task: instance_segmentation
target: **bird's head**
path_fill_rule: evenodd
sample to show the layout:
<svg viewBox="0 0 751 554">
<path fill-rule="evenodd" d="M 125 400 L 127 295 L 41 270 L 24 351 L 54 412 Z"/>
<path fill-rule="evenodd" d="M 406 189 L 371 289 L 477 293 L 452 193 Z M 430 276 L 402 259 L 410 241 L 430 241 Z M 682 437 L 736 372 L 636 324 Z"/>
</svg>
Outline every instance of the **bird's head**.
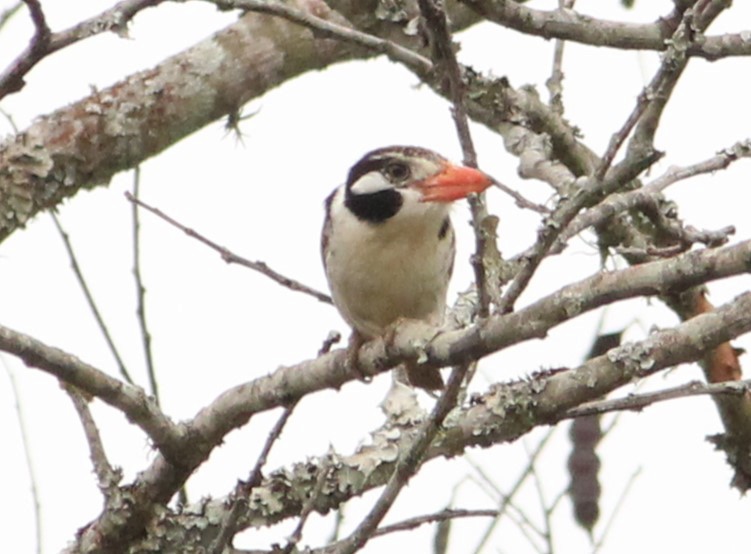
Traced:
<svg viewBox="0 0 751 554">
<path fill-rule="evenodd" d="M 454 164 L 432 151 L 418 147 L 392 146 L 370 151 L 351 168 L 346 184 L 345 204 L 359 219 L 375 223 L 386 221 L 400 212 L 418 212 L 428 211 L 431 205 L 448 203 L 482 191 L 492 184 L 492 179 L 477 169 Z"/>
</svg>

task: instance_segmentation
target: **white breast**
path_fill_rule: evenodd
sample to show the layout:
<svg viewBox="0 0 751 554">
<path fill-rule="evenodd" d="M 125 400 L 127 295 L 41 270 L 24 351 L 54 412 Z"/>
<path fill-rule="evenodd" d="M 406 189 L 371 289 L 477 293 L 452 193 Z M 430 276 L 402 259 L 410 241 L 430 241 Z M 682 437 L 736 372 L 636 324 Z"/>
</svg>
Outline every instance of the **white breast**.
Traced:
<svg viewBox="0 0 751 554">
<path fill-rule="evenodd" d="M 333 198 L 327 248 L 324 255 L 326 271 L 335 304 L 347 322 L 368 339 L 382 334 L 388 326 L 400 318 L 421 319 L 438 325 L 442 321 L 453 256 L 453 232 L 450 227 L 440 238 L 439 233 L 448 215 L 447 204 L 407 202 L 395 216 L 382 223 L 367 223 L 356 218 L 343 204 L 343 189 L 339 189 Z"/>
</svg>

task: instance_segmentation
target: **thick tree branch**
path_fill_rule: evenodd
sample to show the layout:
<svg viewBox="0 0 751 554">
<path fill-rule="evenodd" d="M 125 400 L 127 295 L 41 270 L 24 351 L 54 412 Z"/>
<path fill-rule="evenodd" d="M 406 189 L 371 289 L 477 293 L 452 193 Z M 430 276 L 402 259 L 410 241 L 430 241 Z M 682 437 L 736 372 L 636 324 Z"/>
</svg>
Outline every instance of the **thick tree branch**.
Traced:
<svg viewBox="0 0 751 554">
<path fill-rule="evenodd" d="M 53 206 L 82 189 L 107 183 L 115 173 L 133 167 L 198 129 L 227 114 L 235 113 L 243 104 L 295 76 L 348 59 L 368 57 L 380 52 L 364 49 L 361 41 L 355 44 L 318 37 L 316 32 L 289 21 L 264 14 L 248 13 L 237 22 L 184 52 L 170 58 L 154 68 L 132 75 L 123 81 L 39 119 L 28 128 L 0 145 L 0 242 L 39 211 Z M 362 12 L 360 6 L 342 3 L 342 14 L 334 12 L 323 2 L 299 0 L 286 6 L 319 19 L 340 21 L 352 15 L 361 33 L 375 34 L 399 45 L 419 49 L 419 38 L 405 34 L 402 25 L 378 19 L 372 12 Z M 479 19 L 468 10 L 454 9 L 451 17 L 459 29 Z"/>
<path fill-rule="evenodd" d="M 751 293 L 747 293 L 712 312 L 683 323 L 675 328 L 660 331 L 639 342 L 625 344 L 570 370 L 539 374 L 525 381 L 497 385 L 452 416 L 426 453 L 426 460 L 441 456 L 456 456 L 473 446 L 488 446 L 515 440 L 537 426 L 558 421 L 570 410 L 582 403 L 594 400 L 618 387 L 666 368 L 700 358 L 704 352 L 751 329 Z M 308 461 L 273 473 L 253 492 L 247 512 L 237 521 L 242 527 L 268 525 L 297 514 L 314 486 L 319 468 L 332 463 L 335 468 L 329 475 L 316 509 L 324 513 L 350 498 L 386 483 L 395 467 L 394 451 L 403 452 L 411 446 L 418 435 L 419 423 L 396 434 L 390 425 L 374 433 L 372 443 L 364 446 L 350 456 L 331 455 L 335 460 Z M 212 541 L 218 523 L 228 508 L 225 501 L 218 499 L 201 505 L 200 510 L 188 510 L 180 514 L 167 514 L 150 527 L 151 536 L 143 545 L 153 549 L 155 540 L 176 540 L 190 550 Z M 100 519 L 87 529 L 82 539 L 102 525 Z M 130 552 L 142 552 L 141 547 L 135 545 Z M 84 552 L 97 552 L 95 548 L 85 548 Z"/>
<path fill-rule="evenodd" d="M 359 31 L 346 24 L 330 21 L 321 17 L 324 15 L 334 20 L 343 19 L 340 15 L 330 10 L 326 4 L 322 3 L 318 4 L 315 10 L 306 11 L 292 7 L 288 4 L 271 0 L 205 0 L 217 5 L 220 9 L 238 9 L 277 16 L 310 29 L 319 37 L 326 38 L 331 38 L 363 47 L 375 53 L 384 54 L 394 61 L 399 62 L 419 73 L 426 74 L 432 70 L 432 64 L 430 60 L 419 54 L 392 41 L 383 39 L 377 36 Z"/>
<path fill-rule="evenodd" d="M 113 379 L 65 354 L 7 329 L 0 328 L 0 348 L 119 408 L 151 435 L 162 453 L 132 486 L 121 488 L 113 502 L 130 504 L 129 516 L 108 511 L 81 536 L 81 550 L 95 552 L 141 535 L 156 506 L 165 503 L 231 430 L 243 425 L 253 414 L 281 405 L 323 388 L 337 388 L 355 377 L 344 350 L 333 352 L 228 390 L 177 431 L 139 391 Z M 387 346 L 381 339 L 366 344 L 359 353 L 359 371 L 374 375 L 407 359 L 425 359 L 428 366 L 438 367 L 467 363 L 521 341 L 542 337 L 553 327 L 587 311 L 621 299 L 685 289 L 699 283 L 749 271 L 751 256 L 751 240 L 734 246 L 686 253 L 676 258 L 641 265 L 610 273 L 601 273 L 564 288 L 517 312 L 491 317 L 469 328 L 437 334 L 424 324 L 403 325 Z M 617 356 L 599 361 L 591 378 L 567 372 L 545 377 L 544 386 L 531 389 L 536 393 L 544 389 L 545 403 L 534 402 L 535 418 L 523 422 L 553 420 L 564 410 L 601 395 L 646 370 L 651 371 L 696 358 L 717 344 L 715 337 L 733 338 L 751 328 L 751 296 L 745 295 L 723 309 L 690 320 L 677 329 L 665 331 L 629 350 L 624 347 Z M 675 332 L 684 346 L 669 341 Z M 485 440 L 468 430 L 475 440 Z M 696 333 L 689 341 L 688 331 Z M 711 326 L 724 324 L 723 330 Z M 705 330 L 698 321 L 711 327 Z"/>
<path fill-rule="evenodd" d="M 692 251 L 674 258 L 647 263 L 610 273 L 599 273 L 563 288 L 514 313 L 496 315 L 469 327 L 437 334 L 430 326 L 418 323 L 405 323 L 388 345 L 381 338 L 363 345 L 359 355 L 360 370 L 367 375 L 376 375 L 407 359 L 425 359 L 425 364 L 432 367 L 443 367 L 475 360 L 514 344 L 544 336 L 555 326 L 601 306 L 625 299 L 683 290 L 708 281 L 745 273 L 751 269 L 751 240 L 721 248 Z M 346 362 L 347 351 L 341 349 L 289 367 L 283 367 L 271 374 L 228 390 L 198 414 L 190 428 L 209 443 L 218 443 L 227 432 L 244 424 L 253 414 L 283 405 L 291 400 L 325 388 L 338 388 L 356 376 Z M 141 427 L 159 444 L 177 440 L 173 426 L 145 396 L 141 389 L 124 384 L 67 354 L 20 333 L 0 326 L 0 349 L 17 356 L 30 366 L 41 369 L 121 410 Z"/>
<path fill-rule="evenodd" d="M 538 10 L 510 0 L 463 0 L 463 2 L 491 21 L 526 34 L 551 39 L 559 39 L 588 45 L 621 49 L 664 51 L 669 47 L 668 39 L 675 29 L 676 23 L 675 13 L 653 23 L 639 24 L 605 20 L 587 16 L 570 9 Z M 745 38 L 748 32 L 742 32 L 703 37 L 687 49 L 687 55 L 712 60 L 733 56 L 751 56 L 751 43 Z"/>
</svg>

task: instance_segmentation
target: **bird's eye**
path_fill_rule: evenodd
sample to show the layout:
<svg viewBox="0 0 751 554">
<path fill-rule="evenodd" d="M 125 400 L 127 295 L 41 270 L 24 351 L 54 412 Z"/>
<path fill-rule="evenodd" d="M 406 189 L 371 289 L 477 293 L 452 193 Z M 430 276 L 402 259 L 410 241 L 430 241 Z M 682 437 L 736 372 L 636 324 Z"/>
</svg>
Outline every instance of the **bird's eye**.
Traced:
<svg viewBox="0 0 751 554">
<path fill-rule="evenodd" d="M 384 171 L 387 177 L 393 182 L 398 182 L 406 180 L 410 175 L 410 169 L 408 165 L 398 162 L 394 162 L 396 163 L 391 163 L 385 166 Z"/>
</svg>

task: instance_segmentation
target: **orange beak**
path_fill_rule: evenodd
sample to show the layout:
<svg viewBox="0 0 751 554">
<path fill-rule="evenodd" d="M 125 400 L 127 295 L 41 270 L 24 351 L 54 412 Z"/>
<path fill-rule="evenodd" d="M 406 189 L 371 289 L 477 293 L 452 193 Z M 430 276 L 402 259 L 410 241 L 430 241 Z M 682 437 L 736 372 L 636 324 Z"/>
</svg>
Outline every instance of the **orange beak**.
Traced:
<svg viewBox="0 0 751 554">
<path fill-rule="evenodd" d="M 441 172 L 415 185 L 422 193 L 421 202 L 449 202 L 467 197 L 469 194 L 482 192 L 493 183 L 492 179 L 484 173 L 477 169 L 448 163 Z"/>
</svg>

